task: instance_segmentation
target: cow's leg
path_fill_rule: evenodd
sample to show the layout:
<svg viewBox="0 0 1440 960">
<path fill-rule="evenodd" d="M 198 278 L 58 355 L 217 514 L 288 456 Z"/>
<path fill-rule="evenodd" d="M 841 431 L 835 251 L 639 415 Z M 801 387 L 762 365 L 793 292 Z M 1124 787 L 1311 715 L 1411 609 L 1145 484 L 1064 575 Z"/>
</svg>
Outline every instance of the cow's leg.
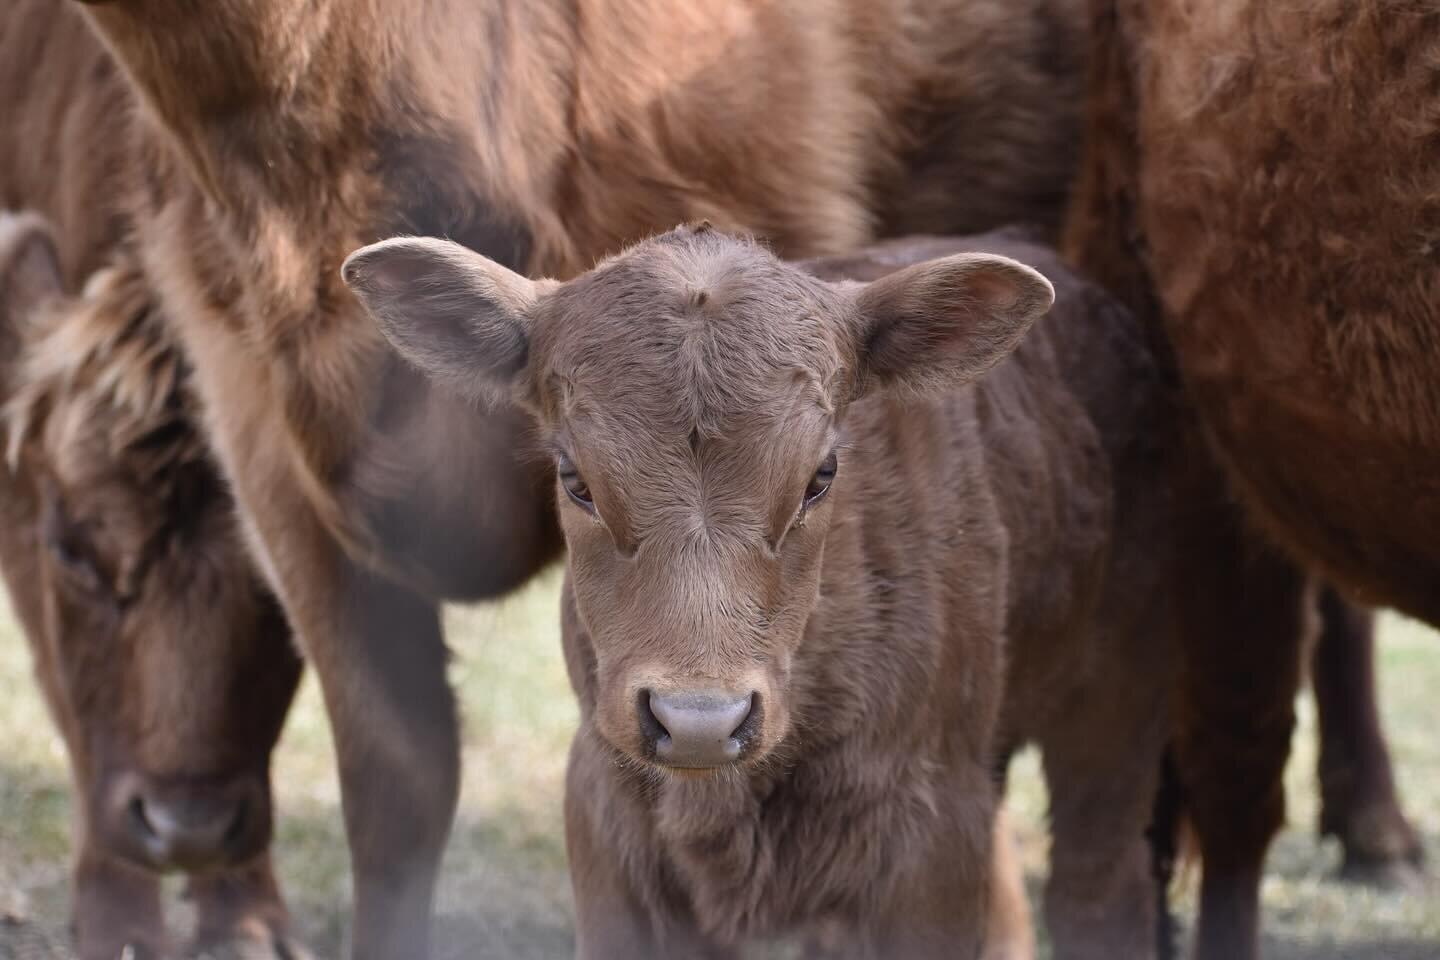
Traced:
<svg viewBox="0 0 1440 960">
<path fill-rule="evenodd" d="M 1312 660 L 1312 681 L 1319 715 L 1320 749 L 1318 772 L 1322 805 L 1320 833 L 1337 837 L 1343 844 L 1345 858 L 1342 873 L 1349 878 L 1386 884 L 1412 882 L 1423 855 L 1420 839 L 1402 811 L 1377 705 L 1373 614 L 1348 603 L 1327 586 L 1319 597 L 1321 631 Z"/>
<path fill-rule="evenodd" d="M 1199 960 L 1250 960 L 1258 955 L 1260 878 L 1268 845 L 1284 818 L 1283 772 L 1289 752 L 1308 613 L 1307 575 L 1248 531 L 1207 454 L 1196 449 L 1178 484 L 1181 526 L 1177 542 L 1178 631 L 1181 639 L 1182 662 L 1177 715 L 1176 760 L 1203 861 L 1197 952 Z"/>
<path fill-rule="evenodd" d="M 1170 728 L 1170 675 L 1165 657 L 1155 659 L 1153 669 L 1138 669 L 1123 663 L 1107 665 L 1104 675 L 1115 679 L 1115 690 L 1089 692 L 1064 713 L 1064 720 L 1039 738 L 1051 803 L 1052 846 L 1050 876 L 1045 895 L 1045 917 L 1057 960 L 1098 960 L 1155 956 L 1154 882 L 1150 847 L 1146 836 L 1159 777 L 1160 760 Z M 1147 640 L 1158 649 L 1165 647 L 1165 638 L 1158 630 Z"/>
<path fill-rule="evenodd" d="M 251 466 L 230 472 L 255 531 L 256 551 L 280 597 L 321 688 L 335 745 L 354 885 L 351 955 L 359 960 L 413 960 L 427 956 L 431 906 L 440 861 L 457 801 L 459 774 L 458 716 L 446 675 L 446 652 L 436 603 L 354 563 L 317 519 L 295 480 L 265 483 L 265 473 Z"/>
<path fill-rule="evenodd" d="M 210 422 L 210 438 L 231 481 L 257 564 L 275 591 L 322 691 L 336 751 L 355 893 L 351 953 L 358 960 L 416 960 L 428 954 L 430 911 L 441 857 L 454 813 L 459 784 L 459 737 L 456 705 L 446 677 L 447 653 L 431 585 L 440 591 L 451 577 L 480 594 L 496 595 L 521 583 L 549 558 L 558 537 L 535 470 L 517 461 L 513 420 L 490 419 L 495 429 L 445 432 L 443 457 L 436 440 L 408 445 L 390 420 L 350 436 L 338 424 L 322 440 L 347 452 L 340 465 L 320 474 L 300 454 L 305 447 L 277 432 L 293 425 L 275 399 L 301 376 L 287 358 L 260 353 L 215 325 L 183 330 Z M 452 549 L 438 558 L 399 550 L 383 535 L 433 531 L 442 512 L 451 518 L 445 541 Z M 354 386 L 391 420 L 424 417 L 401 404 L 425 401 L 388 382 Z M 383 454 L 394 456 L 384 477 L 364 480 L 364 466 Z M 464 464 L 460 477 L 446 467 Z"/>
<path fill-rule="evenodd" d="M 351 955 L 358 960 L 426 957 L 428 953 L 430 915 L 440 860 L 449 832 L 458 795 L 459 769 L 458 719 L 453 695 L 446 678 L 446 656 L 436 604 L 341 560 L 333 578 L 307 585 L 307 590 L 322 595 L 321 615 L 301 622 L 309 656 L 321 684 L 335 742 L 355 887 Z"/>
<path fill-rule="evenodd" d="M 185 896 L 195 904 L 197 921 L 190 953 L 197 955 L 284 958 L 288 960 L 299 960 L 309 954 L 291 933 L 291 921 L 274 876 L 271 860 L 268 853 L 252 863 L 232 870 L 192 877 L 187 884 Z"/>
<path fill-rule="evenodd" d="M 154 960 L 168 954 L 169 948 L 162 915 L 159 879 L 155 874 L 90 849 L 84 843 L 76 859 L 72 891 L 72 923 L 78 960 L 116 960 L 128 949 L 135 960 Z"/>
<path fill-rule="evenodd" d="M 1019 855 L 1017 839 L 1003 803 L 997 805 L 994 823 L 991 886 L 991 905 L 982 960 L 1034 960 L 1037 953 L 1031 913 L 1024 885 L 1024 875 Z"/>
</svg>

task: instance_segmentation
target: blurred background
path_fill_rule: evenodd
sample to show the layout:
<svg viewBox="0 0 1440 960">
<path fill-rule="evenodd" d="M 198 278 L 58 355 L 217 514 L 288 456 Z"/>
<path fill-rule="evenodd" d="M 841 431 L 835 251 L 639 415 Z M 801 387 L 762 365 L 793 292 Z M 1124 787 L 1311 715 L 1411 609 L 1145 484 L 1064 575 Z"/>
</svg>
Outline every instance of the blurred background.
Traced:
<svg viewBox="0 0 1440 960">
<path fill-rule="evenodd" d="M 503 603 L 450 610 L 447 629 L 455 655 L 450 673 L 464 711 L 464 778 L 459 812 L 444 864 L 436 933 L 436 958 L 563 958 L 573 955 L 569 882 L 565 866 L 561 805 L 565 757 L 578 712 L 564 674 L 557 617 L 560 574 L 555 568 Z M 1410 621 L 1386 614 L 1379 626 L 1380 699 L 1404 803 L 1432 855 L 1431 878 L 1408 890 L 1378 891 L 1341 882 L 1335 876 L 1340 857 L 1336 841 L 1316 841 L 1314 709 L 1305 693 L 1287 776 L 1289 823 L 1272 847 L 1264 887 L 1265 956 L 1271 960 L 1435 960 L 1440 942 L 1440 884 L 1433 877 L 1440 851 L 1440 735 L 1434 709 L 1440 685 L 1440 636 Z M 65 958 L 70 809 L 66 756 L 32 681 L 28 649 L 5 608 L 0 607 L 0 958 Z M 307 676 L 274 762 L 278 819 L 275 848 L 281 880 L 304 941 L 322 958 L 341 955 L 349 898 L 349 873 L 329 731 L 313 679 Z M 1046 859 L 1045 796 L 1034 751 L 1018 758 L 1008 800 L 1023 850 L 1032 904 L 1037 908 Z M 1173 901 L 1183 930 L 1193 910 L 1196 875 L 1180 876 Z M 177 882 L 171 908 L 183 917 Z"/>
</svg>

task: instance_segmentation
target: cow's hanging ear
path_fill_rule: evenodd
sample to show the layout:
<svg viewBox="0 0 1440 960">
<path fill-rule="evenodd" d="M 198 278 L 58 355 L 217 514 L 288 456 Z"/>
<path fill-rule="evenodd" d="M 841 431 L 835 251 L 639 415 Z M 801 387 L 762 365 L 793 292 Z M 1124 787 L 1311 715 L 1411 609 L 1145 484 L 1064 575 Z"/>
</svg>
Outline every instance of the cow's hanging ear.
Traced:
<svg viewBox="0 0 1440 960">
<path fill-rule="evenodd" d="M 9 395 L 9 367 L 18 355 L 22 327 L 41 303 L 61 296 L 63 291 L 59 258 L 48 222 L 37 215 L 28 213 L 17 214 L 0 212 L 0 399 Z"/>
<path fill-rule="evenodd" d="M 7 327 L 27 316 L 39 303 L 62 293 L 61 268 L 52 232 L 47 222 L 36 214 L 0 212 L 0 310 Z"/>
<path fill-rule="evenodd" d="M 511 398 L 513 385 L 526 364 L 528 349 L 528 312 L 539 297 L 538 284 L 458 244 L 434 238 L 404 237 L 386 240 L 355 250 L 342 265 L 343 280 L 373 315 L 385 336 L 398 352 L 427 375 L 462 394 L 504 402 Z"/>
<path fill-rule="evenodd" d="M 975 379 L 1011 352 L 1032 323 L 1049 309 L 1054 299 L 1053 287 L 1039 272 L 1007 257 L 969 252 L 917 264 L 869 283 L 856 294 L 857 362 L 854 385 L 857 394 L 884 388 L 919 394 L 953 387 Z"/>
</svg>

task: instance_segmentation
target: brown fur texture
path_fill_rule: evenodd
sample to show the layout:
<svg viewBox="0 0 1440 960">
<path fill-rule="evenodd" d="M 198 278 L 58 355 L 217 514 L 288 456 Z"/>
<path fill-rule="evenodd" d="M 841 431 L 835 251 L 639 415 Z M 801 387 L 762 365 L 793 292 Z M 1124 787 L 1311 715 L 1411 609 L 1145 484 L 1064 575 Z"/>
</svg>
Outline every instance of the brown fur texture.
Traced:
<svg viewBox="0 0 1440 960">
<path fill-rule="evenodd" d="M 5 93 L 0 116 L 0 210 L 35 210 L 50 223 L 67 287 L 71 289 L 106 264 L 129 225 L 124 211 L 130 176 L 128 150 L 135 118 L 135 99 L 123 81 L 119 67 L 95 39 L 82 18 L 55 3 L 27 2 L 8 5 L 0 22 L 0 89 Z"/>
<path fill-rule="evenodd" d="M 402 354 L 452 385 L 468 363 L 473 394 L 504 392 L 535 416 L 541 442 L 560 463 L 556 497 L 570 556 L 561 623 L 583 721 L 573 746 L 565 806 L 581 958 L 731 956 L 745 941 L 800 938 L 825 955 L 861 957 L 978 957 L 987 913 L 993 764 L 1025 741 L 1044 751 L 1055 837 L 1046 913 L 1058 957 L 1148 957 L 1153 944 L 1146 828 L 1169 717 L 1170 624 L 1167 581 L 1152 560 L 1169 535 L 1164 442 L 1169 404 L 1134 321 L 1099 290 L 1063 269 L 1049 250 L 1008 236 L 895 242 L 853 257 L 786 265 L 761 248 L 701 227 L 648 240 L 565 285 L 529 282 L 454 244 L 410 238 L 367 246 L 346 261 L 345 276 Z M 667 695 L 748 694 L 749 714 L 735 731 L 736 759 L 700 765 L 667 761 L 663 743 L 681 733 L 657 725 Z M 1055 310 L 993 371 L 1054 295 L 1039 277 L 998 253 L 1041 265 L 1060 291 Z M 839 451 L 832 490 L 814 494 L 828 451 Z M 510 341 L 508 353 L 459 347 Z"/>
<path fill-rule="evenodd" d="M 436 600 L 496 595 L 525 580 L 559 549 L 545 463 L 523 459 L 525 421 L 503 410 L 482 418 L 399 363 L 339 280 L 339 259 L 357 245 L 402 231 L 444 234 L 520 269 L 575 273 L 624 242 L 697 216 L 767 235 L 790 255 L 844 250 L 882 230 L 979 228 L 1016 218 L 1055 223 L 1072 161 L 1080 76 L 1079 0 L 919 0 L 664 4 L 635 0 L 559 3 L 225 0 L 200 14 L 171 0 L 117 0 L 86 11 L 138 97 L 128 101 L 96 45 L 77 34 L 42 67 L 57 89 L 87 90 L 59 104 L 48 94 L 18 95 L 23 143 L 59 125 L 75 133 L 94 99 L 107 104 L 104 141 L 69 145 L 113 167 L 145 271 L 194 369 L 208 435 L 237 497 L 257 562 L 280 597 L 320 680 L 334 728 L 356 879 L 355 953 L 377 957 L 424 955 L 435 871 L 454 809 L 459 742 Z M 22 0 L 4 45 L 18 50 L 46 32 L 73 31 L 72 15 L 49 0 Z M 23 175 L 20 196 L 53 213 L 54 190 Z"/>
<path fill-rule="evenodd" d="M 1174 478 L 1184 509 L 1176 559 L 1183 587 L 1179 619 L 1184 652 L 1176 758 L 1206 865 L 1198 933 L 1201 958 L 1251 957 L 1258 951 L 1258 889 L 1265 848 L 1283 816 L 1283 774 L 1312 586 L 1295 561 L 1318 566 L 1349 594 L 1435 618 L 1433 500 L 1421 490 L 1435 466 L 1433 357 L 1435 264 L 1425 239 L 1435 229 L 1432 85 L 1438 24 L 1433 13 L 1409 3 L 1216 4 L 1093 2 L 1092 92 L 1085 157 L 1067 232 L 1068 255 L 1147 318 L 1158 353 L 1171 359 L 1190 400 L 1187 444 Z M 1368 752 L 1366 792 L 1389 808 L 1367 818 L 1389 836 L 1364 840 L 1366 856 L 1404 847 L 1407 829 L 1374 757 L 1378 730 L 1362 726 L 1374 694 L 1357 675 L 1346 685 L 1316 684 L 1331 714 L 1348 717 L 1351 757 Z M 1288 550 L 1283 556 L 1254 535 L 1257 526 Z"/>
<path fill-rule="evenodd" d="M 1436 122 L 1431 100 L 1440 25 L 1424 6 L 1401 1 L 1278 6 L 1246 2 L 1195 10 L 1181 3 L 1137 4 L 1099 4 L 1118 34 L 1117 68 L 1130 92 L 1104 107 L 1115 114 L 1097 122 L 1124 129 L 1091 166 L 1100 171 L 1086 187 L 1128 200 L 1103 212 L 1145 245 L 1134 262 L 1154 275 L 1164 327 L 1210 440 L 1254 520 L 1295 554 L 1324 568 L 1349 593 L 1436 621 L 1431 496 L 1426 485 L 1437 432 L 1434 302 L 1437 270 L 1428 241 L 1439 216 L 1428 192 Z M 1378 505 L 1402 503 L 1405 509 L 1389 513 Z M 1082 235 L 1106 229 L 1090 221 Z"/>
<path fill-rule="evenodd" d="M 1152 4 L 1139 37 L 1139 133 L 1146 148 L 1139 171 L 1140 219 L 1169 338 L 1206 433 L 1253 518 L 1280 543 L 1368 603 L 1393 605 L 1440 624 L 1440 501 L 1432 482 L 1440 468 L 1440 268 L 1440 175 L 1434 162 L 1440 127 L 1434 82 L 1440 69 L 1440 13 L 1406 0 L 1329 1 L 1312 4 L 1235 3 L 1204 9 L 1179 2 Z"/>
<path fill-rule="evenodd" d="M 285 939 L 288 922 L 266 859 L 271 830 L 268 761 L 300 672 L 280 610 L 253 572 L 234 528 L 233 508 L 197 430 L 183 362 L 160 324 L 131 260 L 97 270 L 78 298 L 62 295 L 58 260 L 47 225 L 37 217 L 0 216 L 0 393 L 7 460 L 0 474 L 0 566 L 34 656 L 37 678 L 68 748 L 76 795 L 74 915 L 78 951 L 83 958 L 115 958 L 127 945 L 149 957 L 169 948 L 159 905 L 158 870 L 176 868 L 210 874 L 193 886 L 201 920 L 199 948 L 235 938 Z"/>
</svg>

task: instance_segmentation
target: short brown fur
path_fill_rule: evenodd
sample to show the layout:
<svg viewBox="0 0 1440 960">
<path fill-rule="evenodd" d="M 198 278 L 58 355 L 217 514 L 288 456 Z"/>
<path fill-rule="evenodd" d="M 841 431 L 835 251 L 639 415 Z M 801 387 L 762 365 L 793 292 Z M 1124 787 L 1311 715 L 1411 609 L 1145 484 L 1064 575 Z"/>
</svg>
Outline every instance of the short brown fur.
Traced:
<svg viewBox="0 0 1440 960">
<path fill-rule="evenodd" d="M 1134 90 L 1115 122 L 1131 129 L 1098 164 L 1133 191 L 1133 234 L 1142 237 L 1167 336 L 1210 440 L 1252 516 L 1277 542 L 1325 571 L 1350 594 L 1440 623 L 1436 589 L 1440 512 L 1432 487 L 1440 441 L 1437 302 L 1440 278 L 1432 240 L 1440 226 L 1433 158 L 1437 128 L 1433 84 L 1440 47 L 1440 20 L 1422 4 L 1398 2 L 1267 4 L 1246 1 L 1202 8 L 1176 2 L 1119 5 L 1120 37 Z"/>
</svg>

